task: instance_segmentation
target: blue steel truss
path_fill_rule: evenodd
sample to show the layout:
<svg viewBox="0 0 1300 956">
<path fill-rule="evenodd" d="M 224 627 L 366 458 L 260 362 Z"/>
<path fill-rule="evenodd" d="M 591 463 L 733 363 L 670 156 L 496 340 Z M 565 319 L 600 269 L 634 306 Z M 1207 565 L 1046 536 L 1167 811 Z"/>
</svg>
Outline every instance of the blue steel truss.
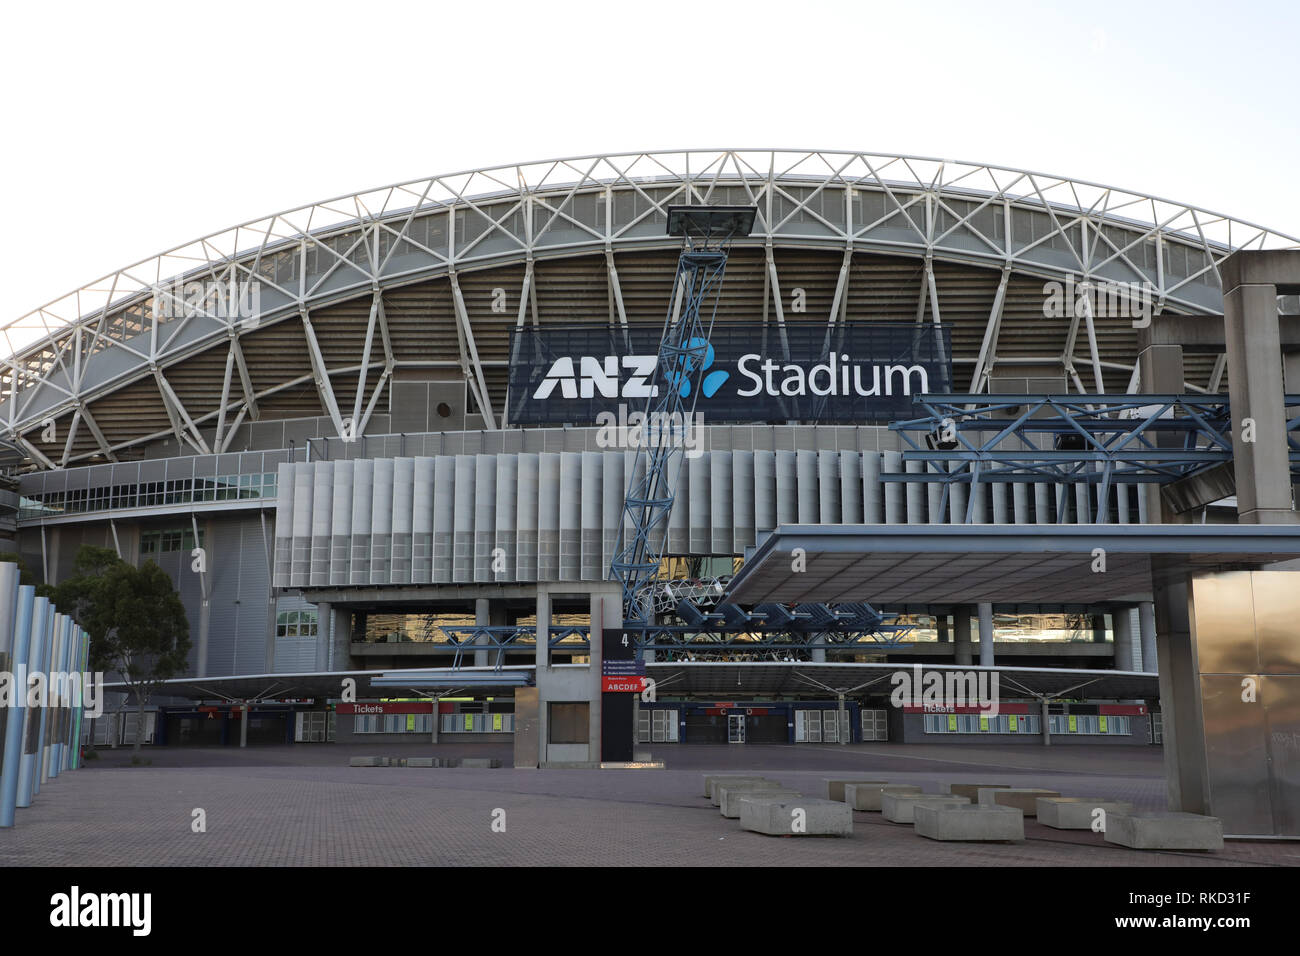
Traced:
<svg viewBox="0 0 1300 956">
<path fill-rule="evenodd" d="M 709 342 L 726 264 L 729 240 L 710 250 L 703 241 L 688 236 L 688 246 L 680 255 L 674 287 L 658 352 L 655 392 L 647 402 L 645 426 L 653 439 L 638 443 L 624 506 L 625 519 L 611 568 L 611 577 L 621 581 L 625 624 L 646 626 L 652 623 L 654 614 L 653 582 L 661 567 L 661 550 L 675 495 L 669 464 L 680 451 L 701 389 L 703 373 L 712 347 Z M 713 303 L 706 323 L 701 315 L 710 299 Z"/>
<path fill-rule="evenodd" d="M 941 509 L 946 510 L 950 485 L 1001 482 L 1085 483 L 1097 486 L 1098 515 L 1108 513 L 1110 489 L 1117 483 L 1171 483 L 1233 460 L 1232 424 L 1228 396 L 1163 394 L 1083 395 L 945 395 L 918 396 L 913 406 L 924 415 L 889 424 L 904 440 L 903 462 L 919 462 L 927 466 L 917 472 L 881 474 L 883 482 L 941 482 L 944 486 Z M 1300 475 L 1300 397 L 1288 396 L 1288 435 L 1292 472 Z M 972 522 L 977 496 L 968 495 L 965 522 Z"/>
<path fill-rule="evenodd" d="M 447 638 L 447 644 L 454 649 L 452 669 L 462 668 L 465 652 L 485 651 L 495 652 L 494 671 L 502 671 L 506 651 L 510 648 L 536 644 L 536 627 L 532 625 L 469 625 L 463 626 L 444 626 L 440 628 Z M 586 626 L 550 627 L 548 634 L 548 648 L 553 651 L 557 649 L 582 653 L 590 653 L 590 628 Z"/>
</svg>

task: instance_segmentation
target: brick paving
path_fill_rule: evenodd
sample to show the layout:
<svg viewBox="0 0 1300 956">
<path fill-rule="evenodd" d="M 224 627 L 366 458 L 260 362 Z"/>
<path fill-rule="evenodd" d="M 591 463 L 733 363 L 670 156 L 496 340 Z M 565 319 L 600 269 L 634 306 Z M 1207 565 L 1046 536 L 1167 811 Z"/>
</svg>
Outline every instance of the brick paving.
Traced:
<svg viewBox="0 0 1300 956">
<path fill-rule="evenodd" d="M 151 766 L 129 766 L 129 751 L 112 753 L 46 785 L 32 807 L 19 812 L 17 828 L 0 831 L 0 865 L 322 866 L 395 865 L 800 865 L 1187 866 L 1300 865 L 1300 844 L 1232 840 L 1222 853 L 1137 852 L 1111 846 L 1089 831 L 1056 831 L 1026 820 L 1026 840 L 1019 844 L 943 844 L 917 837 L 910 826 L 887 823 L 877 814 L 856 814 L 853 839 L 773 838 L 743 831 L 702 797 L 702 775 L 709 771 L 753 770 L 818 797 L 827 775 L 883 775 L 937 792 L 941 781 L 989 782 L 1052 788 L 1068 795 L 1112 797 L 1155 809 L 1164 804 L 1163 770 L 1158 748 L 1059 747 L 1048 750 L 935 745 L 789 746 L 653 746 L 653 754 L 669 764 L 665 770 L 513 770 L 508 746 L 378 744 L 293 747 L 146 749 Z M 500 769 L 348 768 L 351 754 L 429 755 L 500 756 L 508 766 Z M 206 833 L 191 832 L 195 807 L 206 812 Z M 505 833 L 492 831 L 495 810 L 505 811 Z"/>
</svg>

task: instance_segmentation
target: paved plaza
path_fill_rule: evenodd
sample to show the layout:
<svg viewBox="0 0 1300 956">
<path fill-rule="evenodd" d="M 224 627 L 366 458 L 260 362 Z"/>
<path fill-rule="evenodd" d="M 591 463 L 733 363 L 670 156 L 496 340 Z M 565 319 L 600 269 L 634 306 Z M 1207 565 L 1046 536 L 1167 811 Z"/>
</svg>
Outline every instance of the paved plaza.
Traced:
<svg viewBox="0 0 1300 956">
<path fill-rule="evenodd" d="M 16 828 L 0 831 L 0 865 L 350 866 L 424 865 L 437 866 L 612 864 L 666 866 L 802 865 L 1183 866 L 1300 865 L 1300 844 L 1231 840 L 1222 853 L 1140 852 L 1110 846 L 1092 832 L 1050 830 L 1027 818 L 1023 844 L 943 844 L 915 836 L 911 826 L 887 823 L 879 814 L 855 813 L 853 838 L 773 838 L 743 831 L 701 795 L 704 772 L 756 771 L 812 796 L 824 796 L 823 779 L 832 775 L 874 776 L 939 792 L 941 782 L 988 782 L 1130 801 L 1141 808 L 1163 809 L 1165 787 L 1160 749 L 1153 747 L 1062 746 L 1048 749 L 949 745 L 762 746 L 653 745 L 652 754 L 668 764 L 663 770 L 512 770 L 510 745 L 309 745 L 247 748 L 145 748 L 149 766 L 129 766 L 130 751 L 113 751 L 47 784 L 32 807 L 19 811 Z M 501 757 L 502 769 L 349 768 L 350 755 L 425 756 Z M 206 819 L 206 832 L 192 831 L 198 808 Z"/>
</svg>

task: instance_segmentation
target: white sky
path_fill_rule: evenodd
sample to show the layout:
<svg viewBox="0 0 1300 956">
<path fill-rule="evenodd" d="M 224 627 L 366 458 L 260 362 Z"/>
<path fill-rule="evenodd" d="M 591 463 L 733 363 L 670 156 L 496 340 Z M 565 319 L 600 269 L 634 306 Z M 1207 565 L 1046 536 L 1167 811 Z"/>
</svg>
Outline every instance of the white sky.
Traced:
<svg viewBox="0 0 1300 956">
<path fill-rule="evenodd" d="M 394 0 L 289 2 L 123 3 L 8 4 L 0 47 L 3 148 L 0 159 L 8 213 L 1 241 L 0 321 L 8 321 L 126 264 L 227 226 L 330 196 L 461 169 L 566 155 L 691 147 L 808 147 L 919 154 L 1034 169 L 1161 195 L 1300 235 L 1300 194 L 1292 174 L 1300 152 L 1300 105 L 1295 74 L 1300 5 L 1293 2 L 945 2 L 676 2 L 405 3 Z"/>
</svg>

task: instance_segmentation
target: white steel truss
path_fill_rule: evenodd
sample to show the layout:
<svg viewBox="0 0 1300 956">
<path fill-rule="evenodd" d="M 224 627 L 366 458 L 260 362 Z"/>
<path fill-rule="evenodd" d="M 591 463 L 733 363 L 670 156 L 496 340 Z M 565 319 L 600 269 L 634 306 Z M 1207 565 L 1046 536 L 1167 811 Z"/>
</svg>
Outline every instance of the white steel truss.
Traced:
<svg viewBox="0 0 1300 956">
<path fill-rule="evenodd" d="M 526 264 L 517 320 L 538 322 L 534 264 L 538 259 L 604 253 L 613 321 L 627 322 L 615 256 L 622 250 L 674 247 L 662 226 L 670 203 L 751 203 L 760 210 L 752 236 L 734 245 L 762 248 L 779 331 L 785 326 L 774 246 L 845 250 L 828 322 L 845 317 L 850 259 L 855 251 L 915 257 L 925 265 L 917 314 L 941 323 L 935 262 L 956 262 L 1000 269 L 1001 278 L 975 366 L 972 391 L 986 387 L 997 358 L 1002 306 L 1009 274 L 1149 284 L 1161 309 L 1210 314 L 1221 308 L 1218 265 L 1232 251 L 1300 246 L 1295 237 L 1186 204 L 1086 181 L 999 166 L 924 157 L 814 150 L 720 149 L 593 155 L 465 171 L 349 194 L 241 224 L 125 267 L 0 327 L 10 356 L 0 377 L 0 428 L 46 469 L 73 463 L 73 441 L 83 426 L 96 438 L 96 455 L 112 460 L 124 446 L 167 436 L 203 452 L 225 450 L 241 423 L 259 419 L 258 399 L 313 380 L 323 409 L 341 435 L 361 436 L 396 365 L 384 314 L 383 290 L 442 276 L 450 279 L 459 352 L 446 365 L 459 368 L 488 428 L 498 425 L 457 274 L 512 263 Z M 110 445 L 89 412 L 89 402 L 148 376 L 153 378 L 172 429 Z M 256 391 L 240 341 L 251 330 L 296 318 L 305 335 L 312 373 Z M 362 296 L 372 297 L 363 353 L 344 368 L 328 367 L 312 325 L 313 309 Z M 165 375 L 167 367 L 228 341 L 220 404 L 192 418 Z M 1057 362 L 1081 392 L 1087 388 L 1073 366 L 1080 323 L 1086 338 L 1090 376 L 1101 391 L 1105 368 L 1136 374 L 1136 366 L 1101 360 L 1091 313 L 1086 310 L 1071 323 L 1063 350 L 1042 359 Z M 261 294 L 255 314 L 231 315 L 205 302 L 162 312 L 155 306 L 182 303 L 191 283 L 255 283 Z M 69 422 L 57 464 L 32 444 L 33 429 L 66 414 Z M 340 409 L 330 379 L 344 373 L 358 376 L 352 408 Z M 214 428 L 210 445 L 201 428 Z"/>
</svg>

